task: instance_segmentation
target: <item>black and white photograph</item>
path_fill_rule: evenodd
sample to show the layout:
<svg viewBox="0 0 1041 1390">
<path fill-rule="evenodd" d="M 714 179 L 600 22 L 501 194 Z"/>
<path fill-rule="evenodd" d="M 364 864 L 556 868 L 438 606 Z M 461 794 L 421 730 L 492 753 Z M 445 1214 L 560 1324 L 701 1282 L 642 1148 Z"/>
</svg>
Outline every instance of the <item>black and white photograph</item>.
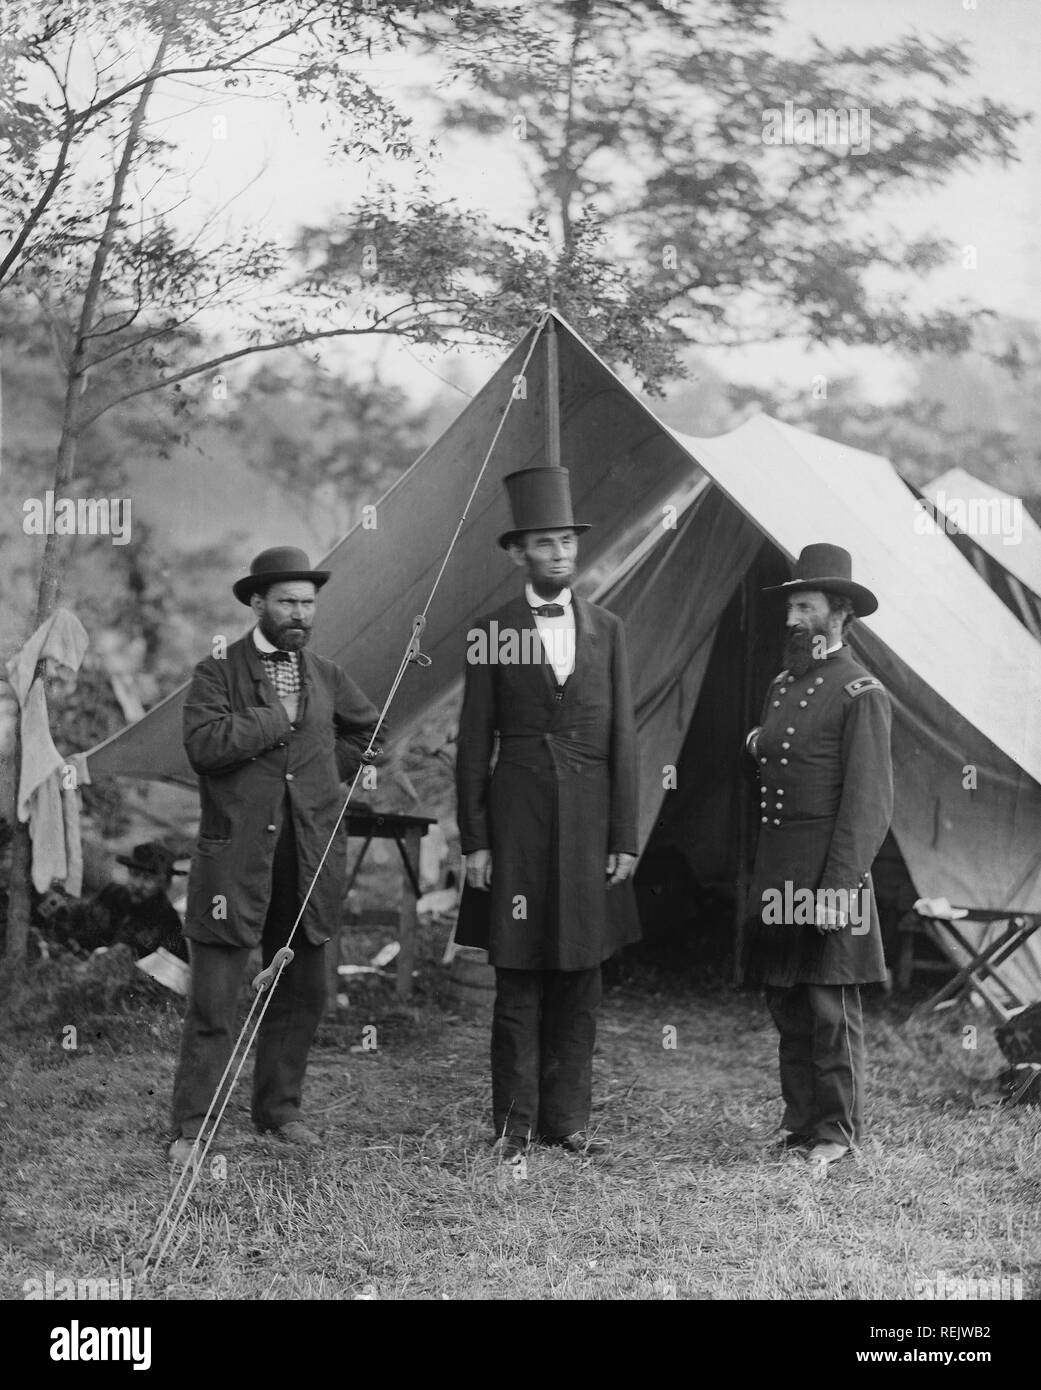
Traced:
<svg viewBox="0 0 1041 1390">
<path fill-rule="evenodd" d="M 335 1338 L 308 1310 L 336 1303 L 696 1302 L 753 1372 L 802 1345 L 836 1376 L 861 1364 L 1021 1364 L 1041 1274 L 1041 10 L 1026 0 L 0 0 L 0 1298 L 27 1306 L 12 1341 L 34 1364 L 161 1372 L 184 1363 L 185 1335 L 224 1326 L 210 1369 L 268 1368 L 262 1303 L 283 1305 L 294 1374 L 302 1340 Z M 347 1337 L 377 1329 L 359 1307 Z"/>
</svg>

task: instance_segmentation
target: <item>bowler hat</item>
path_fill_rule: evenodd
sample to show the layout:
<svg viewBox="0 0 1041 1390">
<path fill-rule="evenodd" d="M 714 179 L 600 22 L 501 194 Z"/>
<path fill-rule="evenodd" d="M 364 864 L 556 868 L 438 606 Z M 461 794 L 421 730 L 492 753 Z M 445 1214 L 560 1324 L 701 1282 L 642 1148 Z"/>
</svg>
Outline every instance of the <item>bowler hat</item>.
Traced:
<svg viewBox="0 0 1041 1390">
<path fill-rule="evenodd" d="M 532 468 L 514 472 L 504 478 L 514 524 L 513 528 L 499 536 L 499 543 L 504 549 L 523 532 L 570 529 L 580 533 L 590 529 L 589 524 L 574 523 L 569 483 L 569 473 L 566 468 L 553 466 Z"/>
<path fill-rule="evenodd" d="M 178 857 L 170 852 L 161 842 L 156 841 L 135 845 L 130 856 L 116 855 L 117 862 L 128 867 L 145 873 L 154 874 L 165 878 L 172 874 L 184 874 L 183 870 L 174 870 L 173 865 Z"/>
<path fill-rule="evenodd" d="M 842 547 L 825 543 L 816 543 L 804 547 L 795 563 L 793 579 L 783 584 L 766 588 L 763 593 L 790 593 L 802 590 L 816 590 L 845 596 L 851 600 L 856 617 L 865 617 L 876 611 L 878 604 L 876 596 L 868 589 L 852 580 L 852 559 L 850 553 Z"/>
<path fill-rule="evenodd" d="M 292 547 L 275 547 L 259 553 L 251 563 L 249 575 L 238 580 L 233 586 L 233 592 L 240 602 L 249 606 L 251 597 L 257 590 L 275 583 L 303 580 L 311 581 L 317 588 L 321 588 L 329 579 L 330 571 L 316 571 L 311 569 L 308 556 L 303 550 Z"/>
</svg>

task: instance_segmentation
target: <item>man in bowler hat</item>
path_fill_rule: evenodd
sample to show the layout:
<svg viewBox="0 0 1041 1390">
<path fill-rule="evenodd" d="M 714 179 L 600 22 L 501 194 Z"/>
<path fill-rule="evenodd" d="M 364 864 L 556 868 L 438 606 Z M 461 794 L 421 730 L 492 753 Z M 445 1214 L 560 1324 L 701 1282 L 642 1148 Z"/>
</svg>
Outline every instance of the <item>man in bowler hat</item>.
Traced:
<svg viewBox="0 0 1041 1390">
<path fill-rule="evenodd" d="M 505 478 L 514 524 L 498 541 L 525 577 L 524 592 L 484 619 L 469 634 L 457 764 L 458 819 L 467 872 L 456 935 L 459 944 L 486 947 L 497 975 L 491 1045 L 493 1119 L 498 1150 L 506 1161 L 516 1161 L 534 1138 L 584 1155 L 602 1153 L 608 1146 L 590 1134 L 592 1067 L 603 960 L 640 935 L 632 889 L 622 889 L 637 856 L 636 741 L 622 624 L 615 615 L 572 594 L 580 534 L 589 528 L 574 522 L 566 468 L 524 469 Z"/>
<path fill-rule="evenodd" d="M 258 1033 L 252 1102 L 255 1126 L 291 1143 L 315 1146 L 319 1138 L 301 1119 L 301 1093 L 310 1046 L 326 1001 L 325 946 L 342 905 L 345 864 L 343 823 L 319 875 L 318 867 L 343 803 L 342 781 L 353 779 L 376 725 L 378 712 L 349 676 L 332 662 L 307 650 L 318 594 L 330 573 L 312 570 L 304 551 L 278 546 L 255 557 L 248 575 L 232 586 L 236 598 L 251 609 L 257 621 L 247 635 L 197 665 L 184 706 L 183 729 L 187 757 L 198 775 L 201 803 L 200 831 L 189 878 L 185 934 L 190 944 L 191 986 L 173 1095 L 173 1162 L 187 1162 L 234 1042 L 238 994 L 250 951 L 260 945 L 265 968 L 287 940 L 310 883 L 315 885 L 292 944 L 294 959 L 283 971 Z"/>
<path fill-rule="evenodd" d="M 783 669 L 768 689 L 760 724 L 748 734 L 747 749 L 757 762 L 760 830 L 750 892 L 743 975 L 746 984 L 764 986 L 767 1004 L 778 1030 L 785 1149 L 796 1151 L 824 1169 L 847 1155 L 862 1136 L 864 1097 L 864 1036 L 859 986 L 887 978 L 870 868 L 890 825 L 893 801 L 890 698 L 881 683 L 855 659 L 844 637 L 851 622 L 877 610 L 875 595 L 852 579 L 851 555 L 840 546 L 813 543 L 801 551 L 792 580 L 771 590 L 787 598 L 787 636 Z"/>
</svg>

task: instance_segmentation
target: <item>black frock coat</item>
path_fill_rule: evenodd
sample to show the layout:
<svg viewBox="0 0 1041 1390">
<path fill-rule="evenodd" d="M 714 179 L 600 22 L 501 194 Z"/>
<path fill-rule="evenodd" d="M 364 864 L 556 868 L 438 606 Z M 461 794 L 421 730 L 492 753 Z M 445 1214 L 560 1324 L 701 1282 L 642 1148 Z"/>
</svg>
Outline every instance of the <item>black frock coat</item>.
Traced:
<svg viewBox="0 0 1041 1390">
<path fill-rule="evenodd" d="M 576 596 L 573 600 L 576 631 L 575 667 L 558 700 L 555 678 L 527 601 L 519 597 L 480 621 L 468 636 L 468 653 L 476 652 L 475 635 L 484 633 L 484 655 L 511 655 L 504 634 L 516 634 L 512 655 L 530 660 L 468 660 L 459 732 L 456 782 L 462 853 L 491 849 L 493 865 L 491 890 L 464 889 L 456 935 L 457 943 L 487 948 L 492 965 L 509 969 L 574 971 L 592 968 L 641 934 L 631 881 L 607 890 L 605 871 L 608 853 L 638 853 L 636 736 L 622 623 L 615 615 Z"/>
</svg>

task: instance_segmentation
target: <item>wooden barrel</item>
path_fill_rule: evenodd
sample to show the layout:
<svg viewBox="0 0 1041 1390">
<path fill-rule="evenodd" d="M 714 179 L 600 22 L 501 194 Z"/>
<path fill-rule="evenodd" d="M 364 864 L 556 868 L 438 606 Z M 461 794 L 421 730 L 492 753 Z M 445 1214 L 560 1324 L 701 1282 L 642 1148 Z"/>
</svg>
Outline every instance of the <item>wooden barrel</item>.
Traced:
<svg viewBox="0 0 1041 1390">
<path fill-rule="evenodd" d="M 489 963 L 486 951 L 468 947 L 459 947 L 454 954 L 445 986 L 444 995 L 446 1005 L 461 1012 L 474 1013 L 491 1012 L 495 995 L 495 970 Z"/>
</svg>

